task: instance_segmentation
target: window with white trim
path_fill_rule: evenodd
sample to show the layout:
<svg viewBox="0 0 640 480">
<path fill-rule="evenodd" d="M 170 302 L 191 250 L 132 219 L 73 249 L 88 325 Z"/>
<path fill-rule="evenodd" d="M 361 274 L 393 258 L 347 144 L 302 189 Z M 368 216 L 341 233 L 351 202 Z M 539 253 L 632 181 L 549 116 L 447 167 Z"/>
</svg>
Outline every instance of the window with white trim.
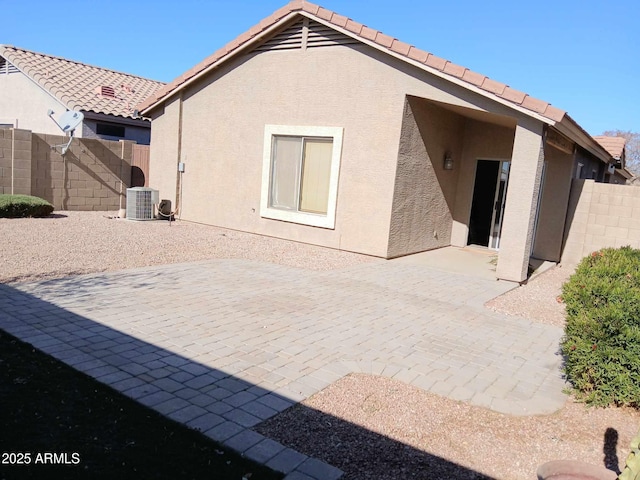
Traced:
<svg viewBox="0 0 640 480">
<path fill-rule="evenodd" d="M 343 130 L 339 127 L 311 127 L 267 125 L 265 129 L 261 205 L 261 217 L 332 229 L 335 227 L 335 215 Z"/>
</svg>

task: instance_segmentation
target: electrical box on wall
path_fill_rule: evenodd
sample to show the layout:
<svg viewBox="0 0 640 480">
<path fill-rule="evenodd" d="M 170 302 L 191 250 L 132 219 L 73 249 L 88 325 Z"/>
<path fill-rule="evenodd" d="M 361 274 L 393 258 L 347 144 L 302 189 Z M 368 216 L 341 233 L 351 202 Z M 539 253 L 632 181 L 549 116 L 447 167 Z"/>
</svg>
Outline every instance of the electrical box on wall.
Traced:
<svg viewBox="0 0 640 480">
<path fill-rule="evenodd" d="M 178 165 L 178 171 L 182 173 L 185 171 L 185 163 L 183 162 L 179 162 Z"/>
</svg>

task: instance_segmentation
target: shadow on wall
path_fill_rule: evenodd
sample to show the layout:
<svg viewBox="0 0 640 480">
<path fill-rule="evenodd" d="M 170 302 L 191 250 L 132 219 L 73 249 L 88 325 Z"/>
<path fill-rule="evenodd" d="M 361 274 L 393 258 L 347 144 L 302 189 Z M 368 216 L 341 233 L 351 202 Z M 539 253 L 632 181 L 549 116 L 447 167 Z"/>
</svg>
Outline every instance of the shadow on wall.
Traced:
<svg viewBox="0 0 640 480">
<path fill-rule="evenodd" d="M 584 182 L 580 182 L 572 181 L 566 217 L 561 250 L 561 258 L 564 262 L 565 259 L 563 258 L 568 239 L 575 219 L 577 207 L 584 187 Z"/>
<path fill-rule="evenodd" d="M 379 476 L 380 469 L 388 472 L 388 478 L 425 478 L 492 479 L 484 475 L 423 451 L 418 450 L 346 421 L 303 406 L 291 407 L 295 402 L 279 394 L 197 361 L 186 347 L 199 339 L 192 332 L 197 320 L 183 317 L 169 320 L 184 323 L 184 335 L 170 338 L 171 345 L 152 344 L 130 332 L 156 331 L 167 318 L 159 315 L 153 322 L 130 320 L 136 317 L 136 290 L 154 288 L 129 271 L 126 276 L 128 287 L 111 302 L 93 302 L 91 288 L 105 288 L 113 286 L 112 277 L 93 275 L 46 281 L 18 289 L 0 283 L 0 328 L 149 407 L 175 420 L 201 430 L 205 436 L 244 452 L 264 439 L 259 425 L 262 421 L 285 422 L 306 428 L 292 428 L 285 438 L 278 439 L 282 444 L 280 449 L 270 450 L 274 456 L 260 459 L 269 466 L 278 465 L 277 456 L 286 446 L 295 449 L 304 444 L 310 449 L 301 452 L 330 463 L 346 472 L 345 479 L 385 479 Z M 110 460 L 103 450 L 78 445 L 77 450 L 84 459 L 97 467 Z M 72 304 L 76 310 L 79 303 L 96 317 L 110 316 L 110 323 L 123 326 L 120 331 L 63 307 Z M 16 445 L 21 445 L 21 430 L 2 432 Z M 53 301 L 45 301 L 27 292 L 30 288 Z M 240 442 L 238 435 L 252 438 L 254 443 Z M 212 312 L 206 322 L 216 322 L 216 314 Z M 50 451 L 56 451 L 57 445 L 51 444 Z"/>
<path fill-rule="evenodd" d="M 131 157 L 131 144 L 118 142 L 109 142 L 91 139 L 74 139 L 66 154 L 62 155 L 51 147 L 61 143 L 65 137 L 33 134 L 32 167 L 32 194 L 51 202 L 57 209 L 88 210 L 107 210 L 119 208 L 125 190 L 131 182 L 131 165 L 127 158 Z M 109 146 L 121 152 L 124 147 L 124 159 Z"/>
</svg>

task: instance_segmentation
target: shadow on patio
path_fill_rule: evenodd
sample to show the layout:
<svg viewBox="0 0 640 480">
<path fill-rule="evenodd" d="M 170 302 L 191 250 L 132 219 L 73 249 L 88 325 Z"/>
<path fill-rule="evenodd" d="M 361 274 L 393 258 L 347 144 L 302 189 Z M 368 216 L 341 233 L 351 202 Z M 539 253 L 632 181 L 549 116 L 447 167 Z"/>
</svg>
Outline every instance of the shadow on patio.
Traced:
<svg viewBox="0 0 640 480">
<path fill-rule="evenodd" d="M 170 349 L 120 331 L 8 285 L 0 285 L 0 328 L 59 360 L 113 388 L 113 395 L 124 395 L 178 422 L 200 431 L 208 438 L 282 473 L 296 472 L 290 478 L 339 478 L 337 467 L 345 471 L 344 479 L 387 478 L 435 478 L 486 479 L 490 478 L 427 452 L 423 452 L 345 421 L 302 406 L 287 410 L 297 402 L 284 396 L 197 361 L 189 351 L 181 348 Z M 269 439 L 258 433 L 261 421 L 291 421 L 292 416 L 314 423 L 313 430 L 315 437 L 306 450 L 301 448 L 295 432 L 289 438 Z M 109 282 L 106 278 L 85 277 L 39 283 L 37 290 L 46 290 L 50 285 L 74 287 L 74 295 L 87 295 L 87 302 L 91 303 L 90 291 L 83 292 L 83 281 L 95 288 L 98 281 Z M 21 428 L 5 428 L 12 413 L 4 411 L 2 417 L 2 451 L 13 451 L 20 442 Z M 98 463 L 110 460 L 107 448 L 103 453 L 91 453 L 105 458 L 88 458 L 89 446 L 78 445 L 77 450 L 87 462 Z M 323 450 L 314 448 L 314 443 L 328 442 L 335 444 L 332 450 L 318 459 L 312 457 Z M 109 308 L 97 301 L 90 309 Z M 48 448 L 54 453 L 60 447 L 53 442 Z M 3 389 L 8 399 L 12 393 L 9 386 Z M 371 450 L 375 451 L 376 462 L 371 463 Z M 69 426 L 62 424 L 56 427 L 63 430 Z M 385 470 L 388 474 L 381 477 L 380 470 Z M 64 294 L 57 303 L 64 304 Z M 278 416 L 287 409 L 286 417 Z M 51 410 L 61 407 L 50 405 Z M 130 474 L 123 471 L 122 478 Z M 341 443 L 340 438 L 350 439 Z"/>
</svg>

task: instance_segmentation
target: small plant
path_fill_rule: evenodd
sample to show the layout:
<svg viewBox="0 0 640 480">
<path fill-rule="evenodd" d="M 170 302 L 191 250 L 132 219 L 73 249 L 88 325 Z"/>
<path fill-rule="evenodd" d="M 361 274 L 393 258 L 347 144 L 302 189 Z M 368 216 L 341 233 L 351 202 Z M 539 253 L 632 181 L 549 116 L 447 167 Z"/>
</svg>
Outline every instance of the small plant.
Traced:
<svg viewBox="0 0 640 480">
<path fill-rule="evenodd" d="M 640 431 L 631 442 L 631 451 L 626 460 L 626 465 L 624 469 L 618 477 L 619 480 L 640 480 Z"/>
<path fill-rule="evenodd" d="M 640 408 L 640 251 L 627 246 L 617 249 L 609 248 L 600 250 L 583 259 L 574 273 L 563 287 L 562 299 L 566 305 L 567 321 L 561 348 L 565 358 L 565 373 L 578 399 L 595 406 L 622 405 Z"/>
<path fill-rule="evenodd" d="M 26 195 L 12 195 L 0 194 L 0 218 L 33 217 L 41 217 L 49 215 L 53 212 L 54 208 L 50 203 L 38 197 Z"/>
</svg>

